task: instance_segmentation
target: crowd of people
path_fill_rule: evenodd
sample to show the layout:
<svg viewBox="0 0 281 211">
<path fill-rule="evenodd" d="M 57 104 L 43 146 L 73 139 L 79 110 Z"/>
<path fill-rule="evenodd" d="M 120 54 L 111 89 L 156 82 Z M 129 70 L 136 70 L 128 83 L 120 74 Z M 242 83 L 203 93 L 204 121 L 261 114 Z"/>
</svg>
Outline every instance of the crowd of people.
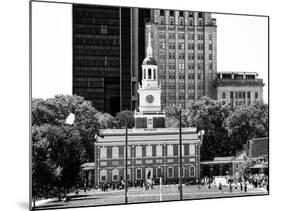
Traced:
<svg viewBox="0 0 281 211">
<path fill-rule="evenodd" d="M 204 177 L 198 185 L 198 189 L 200 186 L 205 185 L 209 188 L 208 189 L 214 188 L 218 188 L 219 191 L 223 191 L 223 189 L 227 189 L 228 187 L 229 192 L 237 191 L 246 192 L 248 191 L 248 187 L 250 184 L 254 188 L 262 188 L 266 187 L 267 191 L 269 190 L 268 176 L 259 174 L 254 174 L 256 175 L 252 175 L 247 179 L 239 179 L 235 180 L 229 176 L 225 176 L 225 183 L 224 185 L 221 181 L 217 182 L 216 181 L 216 177 Z"/>
<path fill-rule="evenodd" d="M 121 190 L 125 188 L 125 184 L 126 185 L 124 180 L 121 180 L 117 183 L 106 183 L 100 184 L 100 185 L 95 187 L 96 190 L 106 191 L 111 190 Z M 145 188 L 145 190 L 150 189 L 148 188 L 153 189 L 154 184 L 153 180 L 145 182 L 142 180 L 138 181 L 133 181 L 135 182 L 128 181 L 128 187 L 131 188 L 131 187 L 138 188 Z"/>
</svg>

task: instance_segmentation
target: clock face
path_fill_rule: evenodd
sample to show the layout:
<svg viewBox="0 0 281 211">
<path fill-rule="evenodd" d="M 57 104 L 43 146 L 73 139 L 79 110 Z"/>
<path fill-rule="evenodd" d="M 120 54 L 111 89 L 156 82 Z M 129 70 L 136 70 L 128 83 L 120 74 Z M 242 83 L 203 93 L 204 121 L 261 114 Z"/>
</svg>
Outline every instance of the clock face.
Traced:
<svg viewBox="0 0 281 211">
<path fill-rule="evenodd" d="M 154 101 L 154 97 L 151 95 L 147 95 L 146 99 L 147 103 L 152 103 Z"/>
</svg>

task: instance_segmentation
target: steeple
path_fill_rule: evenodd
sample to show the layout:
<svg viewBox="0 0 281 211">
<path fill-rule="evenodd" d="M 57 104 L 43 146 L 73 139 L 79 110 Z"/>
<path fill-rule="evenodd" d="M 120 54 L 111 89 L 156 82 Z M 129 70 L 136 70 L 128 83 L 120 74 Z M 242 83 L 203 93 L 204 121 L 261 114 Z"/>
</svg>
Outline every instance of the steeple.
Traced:
<svg viewBox="0 0 281 211">
<path fill-rule="evenodd" d="M 151 34 L 149 30 L 148 37 L 148 45 L 146 51 L 147 56 L 145 57 L 152 58 L 153 52 L 151 44 Z"/>
<path fill-rule="evenodd" d="M 142 64 L 145 65 L 157 65 L 157 64 L 154 58 L 153 57 L 153 53 L 151 39 L 151 32 L 149 27 L 148 31 L 149 29 L 148 36 L 148 43 L 146 51 L 146 55 L 145 59 L 144 59 Z"/>
</svg>

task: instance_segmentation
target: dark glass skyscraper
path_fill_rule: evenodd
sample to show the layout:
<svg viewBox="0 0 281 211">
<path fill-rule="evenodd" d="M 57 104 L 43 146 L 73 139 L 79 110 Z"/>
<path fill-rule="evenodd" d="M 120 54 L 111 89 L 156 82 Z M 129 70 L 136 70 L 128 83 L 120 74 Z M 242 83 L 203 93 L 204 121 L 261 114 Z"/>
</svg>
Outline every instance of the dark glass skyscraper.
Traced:
<svg viewBox="0 0 281 211">
<path fill-rule="evenodd" d="M 144 50 L 140 50 L 139 45 L 144 49 L 145 25 L 144 20 L 149 18 L 149 10 L 133 8 L 124 8 L 108 6 L 87 5 L 75 4 L 73 6 L 73 93 L 82 96 L 87 100 L 91 101 L 96 109 L 113 114 L 126 109 L 132 110 L 138 107 L 137 87 L 139 67 L 139 57 L 143 58 L 144 54 Z"/>
</svg>

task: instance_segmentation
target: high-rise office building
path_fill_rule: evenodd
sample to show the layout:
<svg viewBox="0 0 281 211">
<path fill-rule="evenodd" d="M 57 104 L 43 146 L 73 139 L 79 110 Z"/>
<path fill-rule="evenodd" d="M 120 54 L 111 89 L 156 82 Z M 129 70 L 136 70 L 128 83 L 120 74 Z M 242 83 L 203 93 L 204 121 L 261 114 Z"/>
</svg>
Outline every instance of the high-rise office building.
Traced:
<svg viewBox="0 0 281 211">
<path fill-rule="evenodd" d="M 216 95 L 215 86 L 215 81 L 217 73 L 217 38 L 216 19 L 212 18 L 210 13 L 182 11 L 164 10 L 153 9 L 151 13 L 150 23 L 146 23 L 146 38 L 148 35 L 148 31 L 152 31 L 153 55 L 157 62 L 159 70 L 158 72 L 162 90 L 161 103 L 162 107 L 168 107 L 172 105 L 180 105 L 185 108 L 189 101 L 197 101 L 203 96 L 208 96 L 215 99 Z"/>
<path fill-rule="evenodd" d="M 125 109 L 134 110 L 138 105 L 137 89 L 138 77 L 140 63 L 139 58 L 143 58 L 145 54 L 145 48 L 144 44 L 145 36 L 145 21 L 150 19 L 150 10 L 146 9 L 128 8 L 108 6 L 87 5 L 73 4 L 73 93 L 82 96 L 87 100 L 90 100 L 96 109 L 113 114 Z"/>
</svg>

